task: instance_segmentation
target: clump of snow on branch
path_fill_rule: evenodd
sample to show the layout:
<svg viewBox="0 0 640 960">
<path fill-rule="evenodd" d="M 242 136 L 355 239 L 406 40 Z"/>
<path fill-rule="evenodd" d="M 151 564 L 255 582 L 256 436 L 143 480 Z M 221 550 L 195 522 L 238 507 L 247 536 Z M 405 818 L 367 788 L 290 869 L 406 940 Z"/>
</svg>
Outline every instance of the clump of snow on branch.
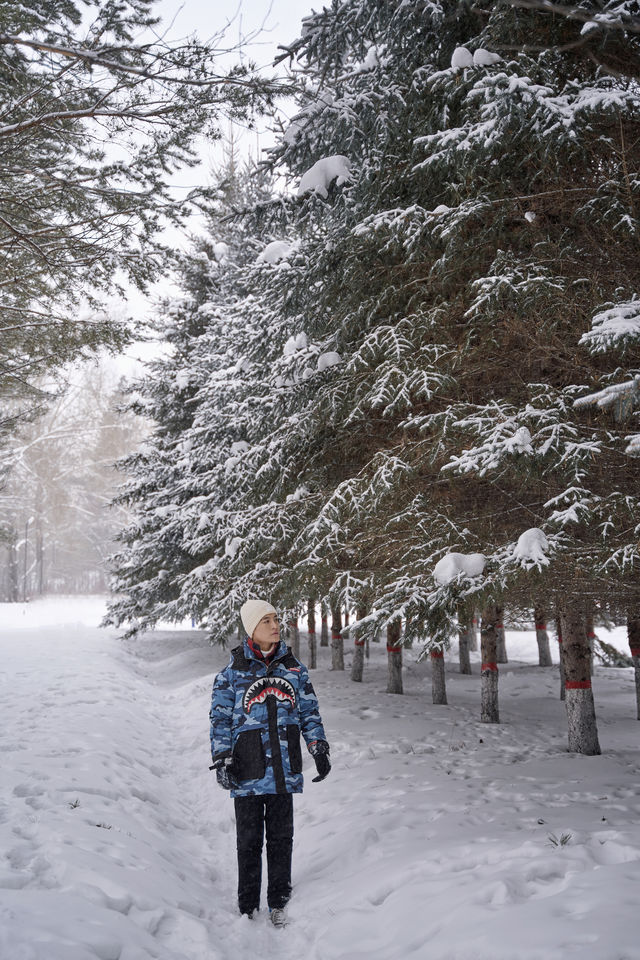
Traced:
<svg viewBox="0 0 640 960">
<path fill-rule="evenodd" d="M 584 334 L 580 339 L 579 343 L 587 348 L 593 354 L 606 352 L 612 349 L 623 349 L 631 344 L 636 344 L 640 338 L 640 299 L 635 298 L 629 301 L 618 304 L 595 314 L 592 320 L 592 329 Z"/>
<path fill-rule="evenodd" d="M 433 574 L 435 582 L 439 585 L 445 585 L 456 579 L 461 575 L 468 577 L 477 577 L 482 575 L 486 562 L 485 556 L 480 553 L 465 554 L 453 552 L 446 555 L 436 564 Z"/>
<path fill-rule="evenodd" d="M 539 567 L 549 565 L 549 560 L 546 554 L 549 548 L 549 542 L 544 532 L 540 528 L 534 527 L 523 532 L 520 536 L 513 553 L 514 558 L 520 561 L 522 566 L 528 568 L 534 566 Z"/>
<path fill-rule="evenodd" d="M 341 155 L 334 155 L 319 160 L 302 176 L 297 193 L 298 198 L 309 192 L 314 192 L 318 194 L 325 200 L 328 196 L 328 189 L 331 183 L 335 180 L 338 187 L 352 179 L 350 160 L 346 157 Z"/>
<path fill-rule="evenodd" d="M 460 456 L 452 456 L 449 462 L 442 467 L 442 471 L 453 470 L 458 473 L 477 472 L 480 476 L 497 467 L 506 455 L 534 454 L 530 431 L 525 427 L 520 427 L 512 417 L 494 424 L 484 442 L 475 447 L 463 450 Z M 481 428 L 483 424 L 475 425 L 473 417 L 460 421 L 459 426 Z"/>
<path fill-rule="evenodd" d="M 473 67 L 479 67 L 490 66 L 503 60 L 499 55 L 483 48 L 479 48 L 473 53 L 463 46 L 456 48 L 453 52 L 451 59 L 451 69 L 455 72 Z"/>
<path fill-rule="evenodd" d="M 317 364 L 317 370 L 321 372 L 342 362 L 342 357 L 336 352 L 330 351 L 322 354 L 318 357 Z"/>
<path fill-rule="evenodd" d="M 306 334 L 303 332 L 297 335 L 289 337 L 284 346 L 283 353 L 286 356 L 292 356 L 298 351 L 307 349 L 308 343 Z"/>
<path fill-rule="evenodd" d="M 453 52 L 451 59 L 451 69 L 455 71 L 472 67 L 473 65 L 473 56 L 471 52 L 464 47 L 457 47 Z"/>
<path fill-rule="evenodd" d="M 276 264 L 283 260 L 286 260 L 292 250 L 293 246 L 291 243 L 281 240 L 276 240 L 269 243 L 257 257 L 257 261 L 270 264 Z"/>
<path fill-rule="evenodd" d="M 491 66 L 501 61 L 502 59 L 498 54 L 479 47 L 473 54 L 473 65 L 477 67 L 480 66 Z"/>
<path fill-rule="evenodd" d="M 236 555 L 242 543 L 242 539 L 239 537 L 234 537 L 227 540 L 225 544 L 225 555 L 233 559 Z"/>
<path fill-rule="evenodd" d="M 602 409 L 607 409 L 613 407 L 623 398 L 635 398 L 640 396 L 640 376 L 636 376 L 633 380 L 618 384 L 614 384 L 607 387 L 602 390 L 578 399 L 574 401 L 574 407 L 577 409 L 585 408 L 591 406 L 596 406 Z"/>
<path fill-rule="evenodd" d="M 525 453 L 532 454 L 534 451 L 531 442 L 531 434 L 527 427 L 519 427 L 515 432 L 512 437 L 508 437 L 505 441 L 504 445 L 507 452 L 518 453 Z"/>
<path fill-rule="evenodd" d="M 229 258 L 229 245 L 223 241 L 219 241 L 214 244 L 213 249 L 213 254 L 217 262 L 222 262 Z"/>
<path fill-rule="evenodd" d="M 365 72 L 377 68 L 380 64 L 377 48 L 375 46 L 371 46 L 367 52 L 364 60 L 357 66 L 357 72 Z"/>
<path fill-rule="evenodd" d="M 628 444 L 625 450 L 625 454 L 632 456 L 640 456 L 640 435 L 636 434 L 631 436 L 627 438 Z"/>
<path fill-rule="evenodd" d="M 245 441 L 237 441 L 231 444 L 231 451 L 232 455 L 240 455 L 246 452 L 250 449 L 249 444 Z"/>
</svg>

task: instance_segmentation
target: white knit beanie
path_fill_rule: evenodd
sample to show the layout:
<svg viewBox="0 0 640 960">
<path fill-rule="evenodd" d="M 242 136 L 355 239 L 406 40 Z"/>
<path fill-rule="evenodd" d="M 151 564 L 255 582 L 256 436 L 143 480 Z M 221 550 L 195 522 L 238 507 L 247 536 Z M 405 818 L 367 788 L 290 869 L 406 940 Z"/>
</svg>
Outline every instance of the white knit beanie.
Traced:
<svg viewBox="0 0 640 960">
<path fill-rule="evenodd" d="M 240 612 L 242 622 L 247 635 L 251 638 L 258 624 L 263 617 L 269 614 L 278 614 L 273 606 L 265 600 L 257 599 L 248 599 L 242 606 Z"/>
</svg>

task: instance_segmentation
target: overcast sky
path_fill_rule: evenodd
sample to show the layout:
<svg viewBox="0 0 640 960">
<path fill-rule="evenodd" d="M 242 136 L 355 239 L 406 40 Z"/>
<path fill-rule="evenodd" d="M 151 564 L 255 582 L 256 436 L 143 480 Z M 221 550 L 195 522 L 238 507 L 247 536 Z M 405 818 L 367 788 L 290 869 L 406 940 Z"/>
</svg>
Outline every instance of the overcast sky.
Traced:
<svg viewBox="0 0 640 960">
<path fill-rule="evenodd" d="M 155 9 L 166 25 L 171 24 L 169 35 L 175 37 L 185 36 L 195 33 L 203 40 L 209 39 L 230 23 L 228 34 L 231 41 L 237 41 L 240 36 L 249 36 L 262 28 L 261 36 L 256 38 L 249 51 L 249 55 L 260 65 L 268 65 L 272 61 L 279 44 L 285 44 L 299 37 L 301 19 L 314 9 L 322 9 L 322 0 L 313 4 L 306 0 L 223 0 L 157 0 Z"/>
<path fill-rule="evenodd" d="M 234 52 L 224 61 L 229 65 L 244 57 L 252 60 L 268 73 L 279 46 L 290 43 L 300 35 L 301 20 L 314 9 L 322 9 L 323 1 L 313 3 L 307 0 L 217 0 L 156 0 L 155 11 L 162 18 L 167 38 L 174 41 L 195 34 L 203 41 L 218 37 L 224 30 L 224 39 L 218 41 L 223 48 L 231 47 L 243 40 L 247 41 L 240 53 Z M 186 184 L 197 183 L 211 166 L 220 159 L 220 145 L 203 143 L 201 151 L 203 158 L 203 171 L 185 171 Z M 252 132 L 244 141 L 245 150 L 254 154 L 272 142 L 272 137 L 263 129 L 258 136 Z"/>
<path fill-rule="evenodd" d="M 301 20 L 313 10 L 320 10 L 324 5 L 323 0 L 278 0 L 235 0 L 156 0 L 155 11 L 162 18 L 167 40 L 175 40 L 196 34 L 203 41 L 218 35 L 228 23 L 224 47 L 235 45 L 241 37 L 252 37 L 244 55 L 268 71 L 280 45 L 290 43 L 300 35 Z M 220 144 L 204 142 L 200 143 L 201 167 L 185 170 L 172 179 L 178 190 L 208 181 L 211 168 L 223 159 Z M 121 372 L 131 373 L 134 358 L 154 355 L 157 349 L 151 345 L 134 345 L 116 363 Z M 273 141 L 271 135 L 265 129 L 257 134 L 249 133 L 241 140 L 244 150 L 256 157 L 257 153 Z M 146 315 L 151 307 L 149 301 L 132 288 L 128 293 L 129 309 L 133 315 Z M 188 245 L 188 236 L 175 234 L 176 245 Z M 156 285 L 156 294 L 167 292 L 167 280 Z M 233 62 L 238 58 L 234 53 Z M 120 305 L 117 309 L 127 309 Z"/>
</svg>

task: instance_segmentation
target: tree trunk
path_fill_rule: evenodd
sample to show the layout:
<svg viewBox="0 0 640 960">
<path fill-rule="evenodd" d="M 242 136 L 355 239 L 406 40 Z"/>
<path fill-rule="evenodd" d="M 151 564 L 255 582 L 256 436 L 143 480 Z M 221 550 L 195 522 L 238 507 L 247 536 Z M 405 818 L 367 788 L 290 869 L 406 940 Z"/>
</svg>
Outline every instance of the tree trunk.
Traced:
<svg viewBox="0 0 640 960">
<path fill-rule="evenodd" d="M 363 676 L 364 661 L 365 655 L 365 640 L 360 638 L 360 631 L 356 628 L 354 631 L 354 649 L 351 672 L 351 680 L 355 682 L 362 682 Z M 358 607 L 357 614 L 357 619 L 360 620 L 366 616 L 366 607 Z"/>
<path fill-rule="evenodd" d="M 331 632 L 332 670 L 344 670 L 344 643 L 341 631 L 342 627 L 340 606 L 331 607 L 332 621 Z"/>
<path fill-rule="evenodd" d="M 556 608 L 556 629 L 559 653 L 559 665 L 560 687 L 560 697 L 561 701 L 565 701 L 565 680 L 564 657 L 562 634 L 562 625 L 559 612 Z"/>
<path fill-rule="evenodd" d="M 546 621 L 546 614 L 543 608 L 539 607 L 534 610 L 534 616 L 539 659 L 539 666 L 552 666 L 552 661 Z"/>
<path fill-rule="evenodd" d="M 586 631 L 584 603 L 578 600 L 566 599 L 561 608 L 562 641 L 565 678 L 565 695 L 568 723 L 568 751 L 587 755 L 599 755 L 600 751 L 590 671 L 590 651 Z"/>
<path fill-rule="evenodd" d="M 326 608 L 324 604 L 321 605 L 321 634 L 320 647 L 329 647 L 328 626 L 328 620 Z"/>
<path fill-rule="evenodd" d="M 504 624 L 504 606 L 496 606 L 498 620 L 495 626 L 496 632 L 496 663 L 507 663 L 508 661 Z"/>
<path fill-rule="evenodd" d="M 37 588 L 37 593 L 41 598 L 44 594 L 44 537 L 40 519 L 36 531 L 36 554 Z"/>
<path fill-rule="evenodd" d="M 315 601 L 309 598 L 308 602 L 307 615 L 308 637 L 308 667 L 314 670 L 317 666 L 317 645 L 315 625 L 316 625 L 315 612 Z"/>
<path fill-rule="evenodd" d="M 292 651 L 295 657 L 299 659 L 300 655 L 300 635 L 297 616 L 290 619 L 289 624 Z"/>
<path fill-rule="evenodd" d="M 459 657 L 460 673 L 465 674 L 472 674 L 469 653 L 469 630 L 470 618 L 462 606 L 458 610 L 458 627 L 459 649 Z"/>
<path fill-rule="evenodd" d="M 9 602 L 18 602 L 19 596 L 18 554 L 17 551 L 17 534 L 13 527 L 9 533 L 8 551 L 9 597 Z"/>
<path fill-rule="evenodd" d="M 432 673 L 432 701 L 434 705 L 446 705 L 448 701 L 447 702 L 446 684 L 444 664 L 444 655 L 442 650 L 431 650 L 430 654 Z"/>
<path fill-rule="evenodd" d="M 483 609 L 482 614 L 481 637 L 481 655 L 482 659 L 481 676 L 481 722 L 490 723 L 499 723 L 498 685 L 497 646 L 497 624 L 500 622 L 496 605 L 488 602 Z"/>
<path fill-rule="evenodd" d="M 387 693 L 403 694 L 402 664 L 401 619 L 397 619 L 387 625 L 388 678 Z"/>
<path fill-rule="evenodd" d="M 478 620 L 477 613 L 475 610 L 468 621 L 468 649 L 473 652 L 478 652 Z"/>
<path fill-rule="evenodd" d="M 629 645 L 634 667 L 637 708 L 637 719 L 640 720 L 640 617 L 634 615 L 628 617 L 627 626 L 627 630 Z"/>
<path fill-rule="evenodd" d="M 593 676 L 594 670 L 594 659 L 596 635 L 594 628 L 593 606 L 590 601 L 586 606 L 585 622 L 586 634 L 590 652 L 590 675 Z"/>
</svg>

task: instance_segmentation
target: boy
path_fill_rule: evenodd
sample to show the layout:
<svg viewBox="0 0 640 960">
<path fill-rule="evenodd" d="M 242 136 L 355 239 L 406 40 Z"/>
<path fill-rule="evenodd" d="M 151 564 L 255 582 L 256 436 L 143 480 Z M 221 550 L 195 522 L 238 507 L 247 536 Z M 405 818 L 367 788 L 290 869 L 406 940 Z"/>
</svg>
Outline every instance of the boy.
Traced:
<svg viewBox="0 0 640 960">
<path fill-rule="evenodd" d="M 240 913 L 251 917 L 259 909 L 261 885 L 263 837 L 266 829 L 268 881 L 267 898 L 271 921 L 278 927 L 286 923 L 284 909 L 291 895 L 291 861 L 293 841 L 293 794 L 303 792 L 301 733 L 315 762 L 318 774 L 314 782 L 323 780 L 331 769 L 329 747 L 318 710 L 318 702 L 306 668 L 279 637 L 280 625 L 275 607 L 263 600 L 251 599 L 242 606 L 240 613 L 247 636 L 243 644 L 232 650 L 230 664 L 215 677 L 210 715 L 211 752 L 218 782 L 234 799 L 236 820 L 238 867 L 238 902 Z"/>
</svg>

